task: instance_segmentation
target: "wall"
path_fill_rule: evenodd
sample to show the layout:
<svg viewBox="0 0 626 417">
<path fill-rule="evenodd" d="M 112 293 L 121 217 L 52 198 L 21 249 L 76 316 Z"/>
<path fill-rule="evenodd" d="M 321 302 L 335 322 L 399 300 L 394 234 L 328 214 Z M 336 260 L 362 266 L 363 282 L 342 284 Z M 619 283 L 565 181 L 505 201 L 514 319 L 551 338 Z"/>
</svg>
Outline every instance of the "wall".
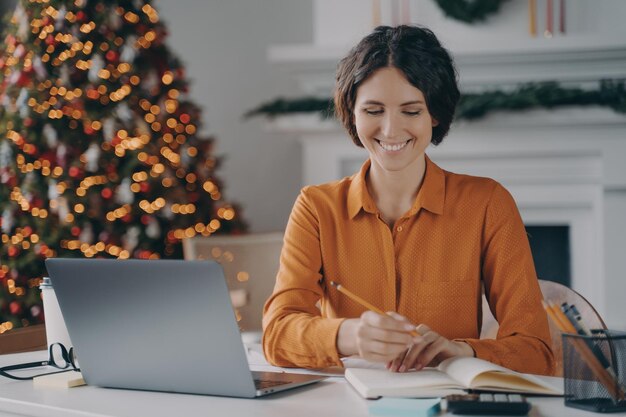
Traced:
<svg viewBox="0 0 626 417">
<path fill-rule="evenodd" d="M 462 48 L 510 46 L 511 41 L 518 45 L 527 44 L 546 43 L 552 41 L 541 36 L 534 38 L 528 37 L 528 0 L 515 0 L 503 2 L 499 11 L 489 16 L 485 21 L 470 25 L 446 17 L 433 0 L 409 0 L 411 21 L 429 27 L 447 44 L 451 43 Z M 372 28 L 372 10 L 370 1 L 356 0 L 314 0 L 314 43 L 320 45 L 354 44 Z M 626 3 L 622 0 L 601 0 L 597 1 L 579 0 L 565 0 L 566 34 L 592 36 L 613 33 L 624 33 L 623 17 L 626 13 Z M 545 15 L 546 0 L 537 0 L 537 29 L 540 34 L 546 26 Z M 391 24 L 391 0 L 381 0 L 381 24 Z M 558 28 L 558 1 L 554 1 L 554 28 Z M 351 16 L 350 24 L 346 25 L 345 18 Z M 562 36 L 557 33 L 553 40 Z M 479 38 L 482 44 L 478 44 Z"/>
<path fill-rule="evenodd" d="M 229 200 L 239 202 L 244 208 L 244 215 L 250 223 L 252 231 L 269 231 L 283 229 L 300 186 L 300 158 L 299 145 L 294 141 L 287 141 L 280 135 L 265 133 L 262 119 L 241 120 L 243 114 L 260 103 L 278 96 L 298 96 L 298 91 L 294 81 L 276 72 L 266 59 L 267 46 L 289 42 L 303 43 L 312 41 L 312 0 L 207 0 L 156 0 L 155 5 L 169 30 L 168 44 L 175 51 L 186 66 L 187 75 L 192 82 L 190 90 L 191 98 L 204 109 L 203 120 L 206 132 L 216 135 L 216 152 L 226 157 L 218 174 L 225 184 L 224 195 Z"/>
<path fill-rule="evenodd" d="M 241 114 L 262 102 L 280 96 L 300 96 L 305 89 L 289 73 L 300 68 L 300 64 L 283 56 L 293 54 L 308 62 L 316 53 L 324 60 L 332 60 L 331 72 L 337 57 L 333 51 L 345 48 L 371 29 L 370 1 L 359 0 L 273 0 L 253 1 L 234 0 L 186 1 L 183 7 L 175 0 L 156 0 L 160 11 L 170 30 L 170 44 L 186 63 L 189 77 L 193 80 L 191 94 L 193 99 L 205 109 L 204 121 L 217 138 L 217 151 L 227 157 L 220 173 L 226 184 L 225 196 L 243 204 L 253 231 L 277 230 L 283 228 L 302 180 L 301 146 L 291 128 L 267 132 L 267 124 L 260 118 L 242 122 Z M 592 45 L 600 39 L 626 39 L 626 27 L 619 21 L 626 13 L 626 2 L 622 0 L 605 0 L 594 2 L 583 0 L 567 0 L 567 35 L 549 39 L 528 37 L 527 1 L 515 0 L 504 3 L 501 11 L 482 24 L 469 26 L 445 18 L 432 0 L 411 0 L 412 20 L 433 28 L 456 53 L 470 55 L 477 51 L 496 51 L 511 48 L 567 49 L 590 40 Z M 626 210 L 626 188 L 621 184 L 605 184 L 604 218 L 613 220 L 606 223 L 603 232 L 606 283 L 604 289 L 607 321 L 614 327 L 625 328 L 624 314 L 626 306 L 621 299 L 626 291 L 626 259 L 623 255 L 623 242 L 626 235 L 626 217 L 620 214 Z M 274 51 L 279 58 L 269 64 L 267 48 L 285 44 L 287 49 Z M 542 18 L 545 1 L 539 0 L 537 25 L 540 33 L 546 25 Z M 608 160 L 619 156 L 605 155 Z M 546 78 L 556 73 L 542 74 Z"/>
<path fill-rule="evenodd" d="M 478 159 L 484 158 L 488 152 L 494 152 L 493 167 L 498 169 L 485 175 L 499 179 L 512 191 L 524 216 L 534 224 L 550 221 L 570 225 L 576 241 L 573 246 L 574 287 L 598 307 L 610 327 L 626 329 L 626 305 L 621 301 L 626 283 L 626 263 L 623 256 L 626 240 L 626 169 L 621 159 L 626 148 L 626 118 L 606 109 L 579 108 L 517 113 L 496 113 L 483 120 L 472 123 L 455 123 L 448 139 L 430 156 L 445 159 L 444 167 L 453 171 L 483 175 L 475 171 L 487 168 L 486 161 L 471 161 L 472 153 L 478 152 Z M 567 0 L 566 35 L 556 34 L 553 38 L 531 37 L 528 32 L 528 2 L 520 0 L 503 3 L 502 9 L 484 24 L 467 25 L 445 18 L 432 0 L 410 0 L 412 21 L 431 27 L 455 56 L 463 89 L 487 89 L 512 83 L 547 80 L 586 85 L 603 78 L 626 78 L 626 27 L 620 24 L 617 17 L 626 15 L 626 1 L 610 0 L 591 3 L 578 0 Z M 358 0 L 314 0 L 313 43 L 271 47 L 269 57 L 279 69 L 284 69 L 298 80 L 303 91 L 325 94 L 332 88 L 334 66 L 349 47 L 372 28 L 371 3 Z M 356 159 L 359 166 L 362 155 L 348 143 L 340 128 L 321 124 L 313 118 L 285 117 L 270 124 L 279 132 L 287 134 L 299 132 L 304 151 L 303 166 L 303 183 L 324 182 L 344 175 L 345 157 Z M 506 155 L 514 161 L 522 161 L 520 168 L 529 174 L 537 189 L 519 186 L 521 171 L 507 161 Z M 538 0 L 537 28 L 540 35 L 545 27 L 545 1 Z M 390 1 L 382 0 L 382 23 L 390 24 Z M 515 176 L 513 184 L 502 180 L 505 168 L 511 168 Z M 570 165 L 569 173 L 559 183 L 560 165 Z M 546 167 L 543 178 L 537 177 L 538 167 L 557 155 Z M 585 199 L 566 206 L 565 201 L 555 201 L 558 195 L 570 200 Z M 500 122 L 500 133 L 491 130 L 488 125 Z M 591 175 L 581 181 L 580 176 L 587 171 Z M 345 16 L 350 16 L 350 25 L 345 24 Z M 463 167 L 454 167 L 469 158 Z M 551 187 L 549 194 L 539 192 Z M 491 136 L 493 144 L 484 143 Z"/>
</svg>

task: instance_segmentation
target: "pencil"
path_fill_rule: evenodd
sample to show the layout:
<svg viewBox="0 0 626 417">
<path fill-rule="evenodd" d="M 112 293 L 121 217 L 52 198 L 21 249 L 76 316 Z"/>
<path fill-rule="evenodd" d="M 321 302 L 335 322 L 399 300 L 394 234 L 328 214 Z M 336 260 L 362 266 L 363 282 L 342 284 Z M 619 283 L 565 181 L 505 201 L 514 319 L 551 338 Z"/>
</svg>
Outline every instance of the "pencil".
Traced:
<svg viewBox="0 0 626 417">
<path fill-rule="evenodd" d="M 373 311 L 381 315 L 386 315 L 386 313 L 370 303 L 359 296 L 353 293 L 340 284 L 330 280 L 330 284 L 334 287 L 340 292 L 347 296 L 349 298 L 358 303 L 369 310 Z M 409 333 L 413 336 L 419 336 L 418 332 L 414 330 Z"/>
<path fill-rule="evenodd" d="M 556 325 L 562 333 L 567 333 L 575 335 L 570 340 L 572 344 L 601 384 L 606 388 L 608 392 L 615 401 L 620 401 L 624 399 L 624 392 L 618 387 L 618 383 L 607 371 L 601 364 L 597 358 L 583 339 L 579 338 L 574 327 L 560 310 L 553 305 L 542 300 L 543 305 L 550 318 Z"/>
<path fill-rule="evenodd" d="M 580 314 L 576 314 L 577 310 L 574 305 L 569 306 L 566 302 L 561 304 L 561 310 L 572 324 L 578 334 L 585 337 L 584 340 L 599 361 L 603 368 L 605 368 L 612 378 L 618 381 L 618 378 L 609 361 L 602 350 L 599 344 L 594 341 L 592 334 L 583 323 Z M 620 383 L 620 388 L 622 391 L 626 391 L 626 387 Z"/>
</svg>

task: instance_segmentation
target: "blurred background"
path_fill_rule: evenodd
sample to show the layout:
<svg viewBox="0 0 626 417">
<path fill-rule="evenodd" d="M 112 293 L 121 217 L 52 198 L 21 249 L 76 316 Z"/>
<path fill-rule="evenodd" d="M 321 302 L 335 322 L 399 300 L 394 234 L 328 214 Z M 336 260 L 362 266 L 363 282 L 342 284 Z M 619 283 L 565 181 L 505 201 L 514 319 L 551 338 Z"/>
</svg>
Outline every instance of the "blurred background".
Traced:
<svg viewBox="0 0 626 417">
<path fill-rule="evenodd" d="M 223 159 L 218 171 L 225 199 L 238 204 L 252 234 L 283 231 L 293 203 L 302 186 L 337 179 L 355 172 L 367 155 L 351 142 L 336 122 L 323 116 L 332 93 L 335 65 L 353 44 L 379 24 L 422 24 L 432 29 L 456 58 L 464 100 L 448 139 L 428 154 L 446 170 L 492 177 L 504 184 L 514 195 L 528 229 L 539 276 L 564 283 L 585 295 L 613 328 L 626 328 L 626 308 L 621 300 L 626 292 L 626 172 L 626 109 L 624 87 L 626 76 L 626 2 L 619 0 L 512 0 L 497 2 L 437 0 L 260 0 L 246 1 L 156 0 L 152 2 L 167 30 L 166 44 L 184 65 L 191 99 L 202 109 L 202 133 L 215 138 L 212 151 Z M 2 12 L 12 10 L 16 1 L 2 0 Z M 498 4 L 490 10 L 486 3 Z"/>
</svg>

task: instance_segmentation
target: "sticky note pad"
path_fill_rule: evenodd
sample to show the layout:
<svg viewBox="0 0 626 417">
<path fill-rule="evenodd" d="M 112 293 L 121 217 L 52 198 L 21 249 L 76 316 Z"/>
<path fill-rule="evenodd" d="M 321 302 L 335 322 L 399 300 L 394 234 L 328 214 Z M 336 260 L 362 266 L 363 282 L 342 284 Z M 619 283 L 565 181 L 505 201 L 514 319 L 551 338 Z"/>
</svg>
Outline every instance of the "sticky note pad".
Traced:
<svg viewBox="0 0 626 417">
<path fill-rule="evenodd" d="M 388 398 L 384 397 L 376 401 L 372 401 L 368 408 L 370 415 L 379 416 L 419 417 L 430 417 L 438 414 L 441 409 L 440 404 L 441 398 L 427 399 L 397 398 Z"/>
<path fill-rule="evenodd" d="M 34 386 L 41 387 L 73 388 L 79 386 L 86 385 L 81 373 L 73 371 L 66 371 L 68 372 L 53 373 L 53 374 L 38 376 L 33 379 Z"/>
</svg>

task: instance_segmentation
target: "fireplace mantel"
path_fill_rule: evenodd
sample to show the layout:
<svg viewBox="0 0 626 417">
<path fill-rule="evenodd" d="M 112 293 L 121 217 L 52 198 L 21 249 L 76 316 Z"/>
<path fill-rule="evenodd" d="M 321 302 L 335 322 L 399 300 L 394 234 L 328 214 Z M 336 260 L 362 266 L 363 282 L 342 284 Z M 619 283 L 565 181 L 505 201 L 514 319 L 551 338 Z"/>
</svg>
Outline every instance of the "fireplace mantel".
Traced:
<svg viewBox="0 0 626 417">
<path fill-rule="evenodd" d="M 541 43 L 529 44 L 514 38 L 496 45 L 491 42 L 473 39 L 471 44 L 453 40 L 443 43 L 452 53 L 459 72 L 461 88 L 465 91 L 500 85 L 557 80 L 568 83 L 581 83 L 594 82 L 601 79 L 623 78 L 626 73 L 626 37 L 594 37 L 573 35 Z M 348 51 L 348 46 L 302 44 L 298 45 L 284 45 L 269 47 L 267 59 L 279 69 L 297 80 L 303 92 L 314 95 L 330 96 L 333 86 L 335 69 L 338 62 Z"/>
</svg>

